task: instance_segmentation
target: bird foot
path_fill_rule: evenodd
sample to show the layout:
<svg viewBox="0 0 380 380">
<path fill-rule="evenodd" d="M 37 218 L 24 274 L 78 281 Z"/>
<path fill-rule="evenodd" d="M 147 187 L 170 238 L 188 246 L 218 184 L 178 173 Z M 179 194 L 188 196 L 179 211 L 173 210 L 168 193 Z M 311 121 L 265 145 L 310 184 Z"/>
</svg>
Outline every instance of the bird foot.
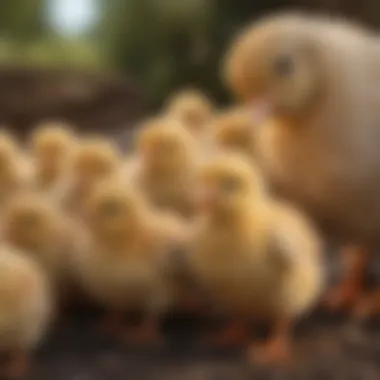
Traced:
<svg viewBox="0 0 380 380">
<path fill-rule="evenodd" d="M 359 286 L 355 286 L 351 284 L 341 284 L 329 291 L 327 296 L 325 299 L 325 305 L 330 309 L 334 311 L 348 309 L 353 307 L 356 303 L 360 297 L 361 291 Z"/>
<path fill-rule="evenodd" d="M 285 339 L 281 338 L 274 338 L 262 345 L 255 345 L 251 346 L 248 350 L 248 358 L 251 363 L 258 363 L 264 365 L 288 365 L 291 357 L 290 353 L 290 349 L 288 343 Z"/>
</svg>

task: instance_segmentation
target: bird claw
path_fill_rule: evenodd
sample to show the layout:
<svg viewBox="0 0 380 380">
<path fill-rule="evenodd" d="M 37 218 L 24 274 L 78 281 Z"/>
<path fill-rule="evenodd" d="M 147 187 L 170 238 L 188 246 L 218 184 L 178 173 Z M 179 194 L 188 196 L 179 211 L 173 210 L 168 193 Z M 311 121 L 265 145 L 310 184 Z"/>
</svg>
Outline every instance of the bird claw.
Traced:
<svg viewBox="0 0 380 380">
<path fill-rule="evenodd" d="M 248 355 L 249 361 L 253 363 L 257 363 L 265 365 L 273 365 L 275 364 L 286 365 L 289 363 L 291 356 L 289 347 L 287 342 L 282 339 L 273 339 L 262 345 L 254 345 L 248 349 Z"/>
</svg>

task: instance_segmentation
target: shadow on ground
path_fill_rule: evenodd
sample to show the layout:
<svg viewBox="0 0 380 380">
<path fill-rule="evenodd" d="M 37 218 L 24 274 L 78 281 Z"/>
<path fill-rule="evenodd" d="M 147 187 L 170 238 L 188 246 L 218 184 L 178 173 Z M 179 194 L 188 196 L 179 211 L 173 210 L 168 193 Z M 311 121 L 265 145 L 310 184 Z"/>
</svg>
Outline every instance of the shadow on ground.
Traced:
<svg viewBox="0 0 380 380">
<path fill-rule="evenodd" d="M 244 359 L 244 352 L 239 350 L 218 351 L 205 347 L 199 343 L 202 328 L 202 323 L 189 319 L 172 318 L 164 323 L 167 340 L 161 347 L 142 348 L 130 347 L 125 343 L 101 334 L 96 327 L 94 318 L 78 314 L 75 318 L 66 320 L 55 330 L 37 355 L 37 359 L 27 380 L 188 380 L 244 380 L 253 379 L 262 380 L 271 379 L 276 380 L 341 379 L 376 380 L 380 379 L 380 325 L 374 322 L 365 326 L 361 326 L 341 318 L 318 315 L 298 326 L 296 333 L 294 358 L 292 368 L 274 368 L 268 369 L 248 366 Z"/>
</svg>

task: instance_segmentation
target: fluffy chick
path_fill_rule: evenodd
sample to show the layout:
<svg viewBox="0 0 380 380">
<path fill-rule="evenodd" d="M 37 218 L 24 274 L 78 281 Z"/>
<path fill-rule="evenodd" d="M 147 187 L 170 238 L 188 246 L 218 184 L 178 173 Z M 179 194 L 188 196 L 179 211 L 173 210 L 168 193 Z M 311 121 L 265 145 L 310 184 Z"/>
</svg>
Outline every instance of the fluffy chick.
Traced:
<svg viewBox="0 0 380 380">
<path fill-rule="evenodd" d="M 0 350 L 2 354 L 10 354 L 10 360 L 6 367 L 2 368 L 1 378 L 22 378 L 26 375 L 29 365 L 29 355 L 31 350 L 35 349 L 46 334 L 52 312 L 52 300 L 48 284 L 43 272 L 35 262 L 22 253 L 13 248 L 3 245 L 0 249 L 0 275 L 1 279 L 0 288 Z"/>
<path fill-rule="evenodd" d="M 166 106 L 166 112 L 169 116 L 177 118 L 196 136 L 203 134 L 214 112 L 214 107 L 210 99 L 205 96 L 202 92 L 192 89 L 190 90 L 185 90 L 178 93 L 169 99 Z"/>
<path fill-rule="evenodd" d="M 107 322 L 112 323 L 111 328 L 122 328 L 122 314 L 132 312 L 144 315 L 140 327 L 128 330 L 127 338 L 140 342 L 147 342 L 158 338 L 158 318 L 173 302 L 174 292 L 169 275 L 170 269 L 171 252 L 178 247 L 184 237 L 184 230 L 174 217 L 156 214 L 137 190 L 132 188 L 126 188 L 124 182 L 115 179 L 105 181 L 97 185 L 86 203 L 86 216 L 89 227 L 89 238 L 77 261 L 78 270 L 85 290 L 96 300 L 111 311 Z"/>
<path fill-rule="evenodd" d="M 68 125 L 58 123 L 49 123 L 38 126 L 31 136 L 30 143 L 31 154 L 34 160 L 35 172 L 35 177 L 36 187 L 42 190 L 51 189 L 59 183 L 65 172 L 69 160 L 75 149 L 77 141 L 74 134 Z"/>
<path fill-rule="evenodd" d="M 282 13 L 265 18 L 242 32 L 233 45 L 227 56 L 225 68 L 226 81 L 236 95 L 249 105 L 255 121 L 264 124 L 257 133 L 257 144 L 258 154 L 266 175 L 278 190 L 304 208 L 324 229 L 328 237 L 343 244 L 352 243 L 344 252 L 348 268 L 347 277 L 334 294 L 332 303 L 337 306 L 355 302 L 362 289 L 363 268 L 365 268 L 372 245 L 378 241 L 380 222 L 380 157 L 377 144 L 380 138 L 380 124 L 379 50 L 371 32 L 342 20 L 299 14 Z"/>
<path fill-rule="evenodd" d="M 150 121 L 142 127 L 141 131 L 138 137 L 137 148 L 140 161 L 140 167 L 136 170 L 135 181 L 150 201 L 157 207 L 180 213 L 181 215 L 188 216 L 192 214 L 192 188 L 196 164 L 198 159 L 198 151 L 195 139 L 193 137 L 182 124 L 175 119 L 167 118 L 158 118 Z"/>
<path fill-rule="evenodd" d="M 111 141 L 101 138 L 88 138 L 80 143 L 70 162 L 66 178 L 58 189 L 58 197 L 62 202 L 65 209 L 77 215 L 81 215 L 84 207 L 84 203 L 94 185 L 101 181 L 107 176 L 111 176 L 118 173 L 122 166 L 122 159 L 121 154 L 115 145 Z"/>
<path fill-rule="evenodd" d="M 288 354 L 288 337 L 293 322 L 312 307 L 319 296 L 323 283 L 323 276 L 319 240 L 309 222 L 296 210 L 286 205 L 268 198 L 261 178 L 250 163 L 242 157 L 226 153 L 206 163 L 201 170 L 197 193 L 200 210 L 202 214 L 192 240 L 189 261 L 194 273 L 212 300 L 217 310 L 234 319 L 228 329 L 221 334 L 216 341 L 225 344 L 249 337 L 245 326 L 252 319 L 260 319 L 275 323 L 273 336 L 264 347 L 256 352 L 256 347 L 250 350 L 255 359 L 266 361 L 285 359 Z"/>
<path fill-rule="evenodd" d="M 60 209 L 49 199 L 40 194 L 28 193 L 15 197 L 5 208 L 2 222 L 4 230 L 3 237 L 10 243 L 16 247 L 26 252 L 30 257 L 40 265 L 50 282 L 54 290 L 59 297 L 66 297 L 73 281 L 72 256 L 75 252 L 74 247 L 75 242 L 72 224 L 64 215 Z"/>
<path fill-rule="evenodd" d="M 0 207 L 4 207 L 4 204 L 16 194 L 28 187 L 31 183 L 32 173 L 31 168 L 26 160 L 26 158 L 16 140 L 11 134 L 5 131 L 0 131 Z"/>
<path fill-rule="evenodd" d="M 255 125 L 251 114 L 244 109 L 240 108 L 235 108 L 222 112 L 216 117 L 214 119 L 212 123 L 212 139 L 216 145 L 224 150 L 236 151 L 245 154 L 250 158 L 254 160 L 255 158 Z"/>
</svg>

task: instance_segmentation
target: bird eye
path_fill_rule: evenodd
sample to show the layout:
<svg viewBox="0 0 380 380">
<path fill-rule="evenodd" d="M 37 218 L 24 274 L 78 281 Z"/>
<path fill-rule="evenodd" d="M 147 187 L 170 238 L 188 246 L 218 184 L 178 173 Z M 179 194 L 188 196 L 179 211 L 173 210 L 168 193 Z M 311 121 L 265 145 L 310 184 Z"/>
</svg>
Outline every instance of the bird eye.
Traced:
<svg viewBox="0 0 380 380">
<path fill-rule="evenodd" d="M 283 77 L 287 76 L 292 74 L 294 69 L 294 64 L 293 60 L 290 56 L 286 55 L 278 56 L 274 63 L 274 68 L 277 75 Z"/>
<path fill-rule="evenodd" d="M 234 192 L 234 191 L 238 189 L 239 185 L 238 181 L 234 178 L 230 177 L 228 178 L 226 178 L 222 181 L 221 186 L 223 190 L 224 191 L 228 193 Z"/>
</svg>

